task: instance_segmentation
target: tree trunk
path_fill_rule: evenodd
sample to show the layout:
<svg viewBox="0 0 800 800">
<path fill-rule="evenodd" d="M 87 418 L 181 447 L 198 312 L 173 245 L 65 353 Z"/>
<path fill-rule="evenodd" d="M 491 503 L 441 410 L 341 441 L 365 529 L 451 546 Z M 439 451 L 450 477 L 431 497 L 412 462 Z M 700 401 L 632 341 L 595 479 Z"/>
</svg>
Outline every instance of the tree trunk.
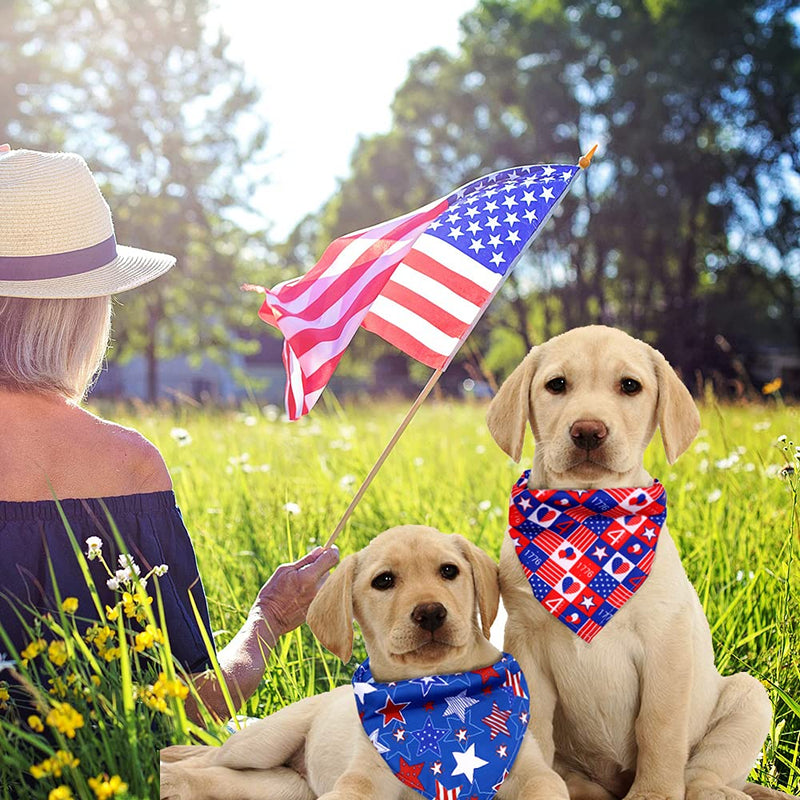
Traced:
<svg viewBox="0 0 800 800">
<path fill-rule="evenodd" d="M 147 337 L 145 350 L 146 366 L 146 390 L 148 402 L 155 403 L 158 396 L 158 369 L 157 346 L 157 331 L 162 312 L 161 302 L 157 300 L 150 305 L 148 312 Z"/>
</svg>

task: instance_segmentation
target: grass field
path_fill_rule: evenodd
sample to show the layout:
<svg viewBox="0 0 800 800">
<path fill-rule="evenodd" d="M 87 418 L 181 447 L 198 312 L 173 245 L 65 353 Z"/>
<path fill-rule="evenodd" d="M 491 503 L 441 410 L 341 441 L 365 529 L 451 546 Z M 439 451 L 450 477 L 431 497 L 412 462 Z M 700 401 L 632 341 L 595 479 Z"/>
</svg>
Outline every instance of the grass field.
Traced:
<svg viewBox="0 0 800 800">
<path fill-rule="evenodd" d="M 760 782 L 800 793 L 800 580 L 797 560 L 800 544 L 796 515 L 796 475 L 785 468 L 798 464 L 792 440 L 800 442 L 797 411 L 779 405 L 720 408 L 711 401 L 702 407 L 703 427 L 696 441 L 674 466 L 668 466 L 657 440 L 647 452 L 647 468 L 667 485 L 670 529 L 711 623 L 718 665 L 723 674 L 746 670 L 758 677 L 768 689 L 775 708 L 774 726 L 754 775 Z M 101 409 L 116 420 L 134 426 L 159 446 L 172 473 L 177 497 L 194 542 L 219 646 L 238 628 L 259 587 L 279 563 L 297 557 L 326 538 L 406 409 L 404 403 L 342 409 L 332 404 L 298 423 L 286 424 L 274 408 L 230 412 L 198 409 Z M 426 523 L 448 532 L 461 532 L 497 558 L 505 528 L 509 490 L 533 452 L 528 440 L 523 465 L 513 464 L 494 444 L 485 428 L 483 404 L 427 402 L 374 482 L 338 543 L 344 555 L 358 549 L 382 529 L 404 522 Z M 132 721 L 130 701 L 113 700 L 103 736 L 117 736 L 114 754 L 98 747 L 96 725 L 85 725 L 67 742 L 59 732 L 46 748 L 32 743 L 35 737 L 7 729 L 0 732 L 3 797 L 64 799 L 101 796 L 85 779 L 105 773 L 128 784 L 129 797 L 157 797 L 157 749 L 168 741 L 189 741 L 190 730 L 175 698 L 144 725 Z M 301 629 L 280 641 L 266 678 L 243 712 L 258 717 L 304 696 L 349 679 L 350 672 L 316 644 L 307 630 Z M 62 747 L 82 763 L 34 781 L 29 777 L 29 767 Z M 125 796 L 122 791 L 108 783 L 106 797 Z M 122 678 L 117 689 L 122 694 L 131 688 Z M 62 785 L 72 792 L 48 797 Z M 364 657 L 360 644 L 353 659 Z"/>
</svg>

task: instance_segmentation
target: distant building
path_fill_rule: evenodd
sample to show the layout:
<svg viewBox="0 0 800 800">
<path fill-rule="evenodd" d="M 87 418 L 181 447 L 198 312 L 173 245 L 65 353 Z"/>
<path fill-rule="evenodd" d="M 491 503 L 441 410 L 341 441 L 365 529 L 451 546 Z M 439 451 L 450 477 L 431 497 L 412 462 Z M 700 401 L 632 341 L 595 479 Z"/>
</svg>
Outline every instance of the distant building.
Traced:
<svg viewBox="0 0 800 800">
<path fill-rule="evenodd" d="M 282 341 L 272 336 L 264 336 L 261 340 L 261 351 L 251 356 L 232 354 L 228 366 L 205 359 L 197 366 L 192 366 L 185 356 L 158 361 L 158 397 L 169 399 L 189 397 L 199 401 L 236 402 L 255 396 L 259 402 L 283 404 L 285 373 L 281 358 Z M 147 365 L 144 356 L 138 356 L 123 364 L 111 363 L 102 372 L 92 392 L 92 397 L 122 399 L 147 399 Z M 244 382 L 237 383 L 234 372 L 244 373 L 247 377 Z"/>
</svg>

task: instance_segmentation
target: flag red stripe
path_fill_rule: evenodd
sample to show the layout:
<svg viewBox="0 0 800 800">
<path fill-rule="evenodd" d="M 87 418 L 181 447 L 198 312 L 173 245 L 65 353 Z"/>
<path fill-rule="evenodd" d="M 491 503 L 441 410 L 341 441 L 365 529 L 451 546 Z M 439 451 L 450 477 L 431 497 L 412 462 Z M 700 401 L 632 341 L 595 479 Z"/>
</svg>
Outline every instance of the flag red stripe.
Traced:
<svg viewBox="0 0 800 800">
<path fill-rule="evenodd" d="M 447 335 L 456 338 L 460 337 L 470 323 L 466 323 L 452 315 L 443 307 L 429 300 L 405 286 L 389 281 L 381 293 L 382 297 L 392 300 L 430 323 Z"/>
<path fill-rule="evenodd" d="M 288 303 L 296 299 L 306 291 L 310 283 L 322 276 L 324 272 L 345 248 L 359 237 L 349 234 L 336 239 L 328 245 L 319 261 L 307 272 L 301 276 L 295 281 L 280 287 L 278 293 L 282 301 Z"/>
<path fill-rule="evenodd" d="M 415 229 L 431 221 L 448 207 L 447 201 L 442 202 L 423 213 L 413 215 L 403 220 L 394 228 L 386 232 L 378 239 L 351 265 L 334 279 L 326 289 L 322 297 L 332 292 L 336 295 L 344 293 L 341 289 L 354 283 L 372 263 L 390 247 Z M 323 277 L 322 273 L 327 269 L 346 246 L 363 237 L 350 235 L 336 240 L 326 250 L 319 262 L 296 283 L 281 287 L 278 293 L 282 305 L 287 305 L 304 293 L 310 284 Z M 293 310 L 293 315 L 309 318 L 307 314 L 302 315 Z M 360 267 L 361 271 L 353 271 Z"/>
<path fill-rule="evenodd" d="M 298 358 L 306 353 L 320 342 L 329 341 L 333 342 L 337 341 L 345 327 L 351 322 L 352 318 L 365 308 L 372 304 L 385 285 L 385 271 L 382 271 L 366 284 L 358 294 L 352 297 L 352 303 L 345 313 L 339 315 L 336 322 L 332 325 L 325 327 L 316 327 L 310 326 L 293 334 L 289 339 L 290 345 Z M 303 318 L 305 315 L 295 315 Z"/>
<path fill-rule="evenodd" d="M 440 354 L 428 348 L 410 334 L 369 311 L 362 323 L 362 327 L 374 333 L 420 362 L 435 369 L 444 365 L 449 354 Z"/>
<path fill-rule="evenodd" d="M 416 250 L 412 249 L 403 260 L 405 264 L 423 274 L 437 281 L 467 300 L 481 306 L 490 294 L 482 287 L 456 272 L 448 268 L 429 256 Z"/>
</svg>

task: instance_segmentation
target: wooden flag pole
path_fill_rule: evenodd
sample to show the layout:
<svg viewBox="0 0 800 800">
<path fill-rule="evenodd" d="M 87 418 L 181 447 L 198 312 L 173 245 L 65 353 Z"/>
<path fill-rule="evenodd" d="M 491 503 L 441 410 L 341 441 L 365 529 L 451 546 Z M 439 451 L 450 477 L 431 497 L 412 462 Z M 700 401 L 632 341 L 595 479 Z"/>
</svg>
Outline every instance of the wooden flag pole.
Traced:
<svg viewBox="0 0 800 800">
<path fill-rule="evenodd" d="M 335 541 L 343 529 L 350 516 L 388 456 L 422 404 L 434 387 L 443 373 L 444 368 L 439 368 L 432 375 L 412 405 L 374 465 L 362 483 L 324 547 L 329 548 Z"/>
</svg>

